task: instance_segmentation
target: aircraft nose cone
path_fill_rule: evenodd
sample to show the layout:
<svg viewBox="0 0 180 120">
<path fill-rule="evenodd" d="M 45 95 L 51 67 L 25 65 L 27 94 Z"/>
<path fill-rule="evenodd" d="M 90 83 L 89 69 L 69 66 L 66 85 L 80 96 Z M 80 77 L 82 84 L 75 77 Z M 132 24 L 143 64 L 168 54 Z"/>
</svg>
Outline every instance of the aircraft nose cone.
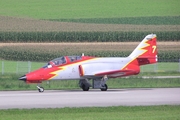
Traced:
<svg viewBox="0 0 180 120">
<path fill-rule="evenodd" d="M 21 80 L 26 81 L 27 80 L 26 75 L 22 76 L 18 79 Z"/>
</svg>

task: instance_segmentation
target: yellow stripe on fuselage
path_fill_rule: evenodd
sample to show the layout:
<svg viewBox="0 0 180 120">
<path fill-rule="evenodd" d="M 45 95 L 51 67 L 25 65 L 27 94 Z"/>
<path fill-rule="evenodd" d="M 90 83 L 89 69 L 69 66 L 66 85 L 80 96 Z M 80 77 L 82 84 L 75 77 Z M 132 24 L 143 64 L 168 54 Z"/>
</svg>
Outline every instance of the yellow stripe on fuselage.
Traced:
<svg viewBox="0 0 180 120">
<path fill-rule="evenodd" d="M 72 63 L 62 66 L 57 67 L 61 70 L 57 70 L 55 71 L 50 73 L 50 74 L 54 74 L 55 75 L 47 80 L 50 80 L 54 78 L 54 77 L 58 76 L 58 72 L 64 70 L 69 66 L 71 66 L 84 63 L 85 62 L 87 62 L 99 59 L 101 58 L 90 58 L 92 59 L 83 60 L 85 61 L 81 61 L 74 63 Z"/>
</svg>

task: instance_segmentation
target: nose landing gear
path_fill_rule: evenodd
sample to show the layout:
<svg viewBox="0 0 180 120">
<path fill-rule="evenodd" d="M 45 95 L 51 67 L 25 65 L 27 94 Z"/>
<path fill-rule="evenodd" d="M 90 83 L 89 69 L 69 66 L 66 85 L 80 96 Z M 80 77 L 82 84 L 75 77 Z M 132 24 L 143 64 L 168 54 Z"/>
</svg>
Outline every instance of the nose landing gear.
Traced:
<svg viewBox="0 0 180 120">
<path fill-rule="evenodd" d="M 44 92 L 44 88 L 43 87 L 39 87 L 39 85 L 37 85 L 38 91 L 40 92 Z"/>
</svg>

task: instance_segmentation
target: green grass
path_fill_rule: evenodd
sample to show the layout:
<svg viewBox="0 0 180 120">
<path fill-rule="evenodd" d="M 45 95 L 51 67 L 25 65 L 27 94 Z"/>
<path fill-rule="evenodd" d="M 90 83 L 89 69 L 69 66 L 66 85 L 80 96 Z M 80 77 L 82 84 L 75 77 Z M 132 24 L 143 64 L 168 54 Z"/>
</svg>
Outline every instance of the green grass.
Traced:
<svg viewBox="0 0 180 120">
<path fill-rule="evenodd" d="M 56 21 L 70 22 L 87 23 L 92 23 L 109 24 L 127 24 L 144 25 L 180 25 L 180 16 L 153 16 L 149 17 L 127 17 L 111 18 L 86 18 L 82 19 L 84 18 L 76 19 L 51 19 L 49 20 Z"/>
<path fill-rule="evenodd" d="M 45 109 L 20 109 L 0 110 L 1 119 L 2 118 L 5 120 L 32 120 L 58 120 L 56 119 L 67 120 L 94 120 L 179 120 L 180 118 L 180 105 L 175 106 L 171 105 L 163 105 L 159 106 L 135 106 L 131 107 L 129 106 L 109 107 L 98 107 L 70 108 L 65 108 Z"/>
<path fill-rule="evenodd" d="M 180 79 L 178 78 L 174 78 L 154 79 L 156 78 L 145 79 L 141 78 L 142 73 L 138 76 L 133 76 L 129 78 L 123 78 L 109 79 L 107 82 L 108 88 L 111 89 L 130 88 L 169 88 L 180 87 Z M 27 84 L 22 81 L 18 80 L 19 77 L 23 75 L 24 74 L 3 74 L 5 75 L 0 75 L 0 90 L 37 90 L 36 85 L 38 84 Z M 46 90 L 65 90 L 72 89 L 70 90 L 76 89 L 80 89 L 78 84 L 79 82 L 79 80 L 63 80 L 59 81 L 52 81 L 46 82 L 45 80 L 42 84 L 42 85 L 45 89 Z M 151 72 L 151 77 L 152 75 L 157 76 L 162 74 L 152 73 Z M 178 75 L 180 73 L 169 73 L 169 74 L 174 75 Z M 143 76 L 148 76 L 148 74 L 143 74 Z M 166 75 L 168 75 L 168 74 L 167 72 Z M 91 80 L 90 82 L 92 82 Z"/>
<path fill-rule="evenodd" d="M 178 62 L 158 62 L 157 64 L 153 64 L 141 66 L 141 72 L 174 72 L 172 71 L 176 72 L 180 72 L 180 63 Z"/>
<path fill-rule="evenodd" d="M 20 74 L 24 73 L 24 74 L 28 72 L 30 71 L 28 70 L 32 71 L 40 68 L 41 67 L 42 67 L 46 64 L 42 62 L 30 62 L 30 63 L 29 65 L 28 61 L 8 61 L 0 60 L 0 73 L 6 73 L 4 74 L 11 73 L 9 74 L 15 73 Z"/>
<path fill-rule="evenodd" d="M 107 0 L 74 0 L 50 0 L 52 1 L 46 0 L 25 0 L 27 1 L 21 0 L 1 0 L 0 3 L 0 15 L 9 16 L 26 17 L 30 18 L 43 19 L 58 19 L 91 18 L 110 18 L 131 17 L 153 16 L 179 16 L 180 14 L 180 10 L 179 6 L 180 2 L 179 0 L 162 0 L 164 1 L 158 0 L 153 0 L 149 1 L 139 0 L 133 1 L 135 0 L 115 0 L 111 1 Z"/>
<path fill-rule="evenodd" d="M 108 81 L 107 82 L 108 87 L 111 88 L 118 88 L 116 89 L 123 88 L 169 88 L 180 87 L 180 79 L 178 78 L 173 78 L 157 79 L 156 78 L 144 79 L 136 77 L 131 77 L 129 78 L 121 78 L 111 79 Z"/>
</svg>

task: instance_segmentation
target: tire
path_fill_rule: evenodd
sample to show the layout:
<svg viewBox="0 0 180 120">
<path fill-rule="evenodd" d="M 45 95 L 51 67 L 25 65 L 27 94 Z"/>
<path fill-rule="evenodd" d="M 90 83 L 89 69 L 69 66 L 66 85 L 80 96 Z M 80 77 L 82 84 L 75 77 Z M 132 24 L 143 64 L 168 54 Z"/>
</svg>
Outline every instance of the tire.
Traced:
<svg viewBox="0 0 180 120">
<path fill-rule="evenodd" d="M 107 91 L 108 87 L 106 83 L 104 86 L 104 88 L 101 88 L 101 91 Z"/>
<path fill-rule="evenodd" d="M 39 87 L 42 88 L 37 90 L 40 92 L 44 92 L 44 88 L 43 87 Z"/>
<path fill-rule="evenodd" d="M 89 87 L 88 87 L 83 84 L 82 87 L 83 91 L 89 91 Z"/>
</svg>

